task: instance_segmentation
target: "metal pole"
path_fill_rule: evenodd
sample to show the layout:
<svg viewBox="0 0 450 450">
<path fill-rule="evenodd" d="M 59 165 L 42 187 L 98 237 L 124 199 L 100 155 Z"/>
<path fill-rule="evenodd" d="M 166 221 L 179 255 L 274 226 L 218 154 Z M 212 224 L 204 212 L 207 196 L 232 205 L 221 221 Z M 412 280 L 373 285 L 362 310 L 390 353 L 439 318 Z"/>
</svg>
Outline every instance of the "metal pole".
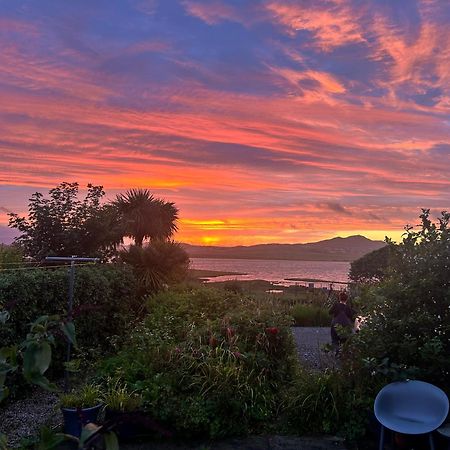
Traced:
<svg viewBox="0 0 450 450">
<path fill-rule="evenodd" d="M 77 257 L 75 254 L 70 257 L 46 257 L 45 260 L 57 262 L 58 261 L 63 261 L 70 262 L 69 277 L 68 304 L 67 302 L 67 319 L 72 322 L 72 316 L 74 296 L 75 278 L 75 262 L 98 262 L 100 258 L 95 258 Z M 69 382 L 69 372 L 66 367 L 64 374 L 64 388 L 65 392 L 68 392 L 70 387 Z M 67 346 L 66 363 L 69 363 L 71 358 L 71 348 L 72 346 L 70 341 L 68 341 Z"/>
<path fill-rule="evenodd" d="M 68 322 L 72 321 L 73 302 L 74 296 L 75 271 L 75 260 L 76 256 L 72 256 L 69 272 L 69 289 L 68 296 L 67 315 Z M 67 343 L 66 363 L 69 363 L 71 358 L 71 343 L 69 339 Z M 65 392 L 67 393 L 69 390 L 69 373 L 67 369 L 65 371 Z"/>
</svg>

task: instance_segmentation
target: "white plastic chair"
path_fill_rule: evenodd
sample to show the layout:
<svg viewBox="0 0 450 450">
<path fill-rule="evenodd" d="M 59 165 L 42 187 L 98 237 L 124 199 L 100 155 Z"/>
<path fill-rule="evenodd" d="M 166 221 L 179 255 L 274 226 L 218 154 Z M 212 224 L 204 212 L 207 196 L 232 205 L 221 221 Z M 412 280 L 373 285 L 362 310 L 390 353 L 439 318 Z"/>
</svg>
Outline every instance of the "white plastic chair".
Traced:
<svg viewBox="0 0 450 450">
<path fill-rule="evenodd" d="M 402 382 L 395 382 L 388 385 L 381 389 L 375 400 L 374 407 L 374 412 L 377 419 L 381 425 L 379 449 L 384 449 L 384 434 L 385 428 L 403 434 L 429 434 L 429 441 L 431 450 L 434 450 L 434 444 L 432 432 L 439 428 L 445 420 L 449 411 L 449 401 L 447 395 L 439 388 L 429 383 L 416 380 L 410 380 Z"/>
</svg>

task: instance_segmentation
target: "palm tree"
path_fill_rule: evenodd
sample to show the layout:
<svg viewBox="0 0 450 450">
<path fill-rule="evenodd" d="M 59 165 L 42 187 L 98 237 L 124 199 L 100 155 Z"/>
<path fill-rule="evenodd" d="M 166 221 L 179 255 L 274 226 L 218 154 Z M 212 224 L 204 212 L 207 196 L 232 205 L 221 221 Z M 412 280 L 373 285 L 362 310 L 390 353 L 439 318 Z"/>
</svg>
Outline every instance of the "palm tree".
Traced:
<svg viewBox="0 0 450 450">
<path fill-rule="evenodd" d="M 137 246 L 142 247 L 144 238 L 150 238 L 151 241 L 158 240 L 168 240 L 178 228 L 176 223 L 178 219 L 178 210 L 172 202 L 167 202 L 161 199 L 155 198 L 148 189 L 143 189 L 139 188 L 126 191 L 126 193 L 117 195 L 113 204 L 118 210 L 123 219 L 124 235 L 133 238 Z"/>
</svg>

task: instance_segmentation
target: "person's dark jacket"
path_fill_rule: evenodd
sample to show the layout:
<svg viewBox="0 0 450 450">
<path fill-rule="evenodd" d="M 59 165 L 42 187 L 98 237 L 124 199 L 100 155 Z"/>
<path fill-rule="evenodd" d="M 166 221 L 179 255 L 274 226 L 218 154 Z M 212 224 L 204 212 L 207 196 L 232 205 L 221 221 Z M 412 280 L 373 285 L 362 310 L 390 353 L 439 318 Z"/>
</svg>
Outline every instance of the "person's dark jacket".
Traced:
<svg viewBox="0 0 450 450">
<path fill-rule="evenodd" d="M 346 304 L 341 302 L 336 302 L 333 306 L 329 311 L 332 316 L 332 321 L 331 325 L 333 326 L 338 324 L 342 326 L 352 326 L 354 322 L 355 318 L 355 313 L 353 309 Z"/>
</svg>

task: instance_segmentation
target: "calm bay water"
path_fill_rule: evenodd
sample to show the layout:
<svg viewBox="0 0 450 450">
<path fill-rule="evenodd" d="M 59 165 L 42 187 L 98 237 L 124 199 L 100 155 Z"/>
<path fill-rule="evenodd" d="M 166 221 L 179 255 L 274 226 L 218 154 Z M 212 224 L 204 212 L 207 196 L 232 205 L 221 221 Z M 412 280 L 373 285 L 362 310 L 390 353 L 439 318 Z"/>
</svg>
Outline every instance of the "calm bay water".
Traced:
<svg viewBox="0 0 450 450">
<path fill-rule="evenodd" d="M 214 277 L 212 281 L 243 280 L 249 280 L 260 279 L 282 284 L 293 284 L 293 282 L 286 282 L 287 278 L 317 279 L 338 282 L 347 282 L 350 263 L 346 262 L 320 261 L 266 260 L 230 259 L 202 258 L 191 258 L 191 268 L 198 269 L 219 271 L 236 272 L 247 275 L 234 275 Z"/>
</svg>

